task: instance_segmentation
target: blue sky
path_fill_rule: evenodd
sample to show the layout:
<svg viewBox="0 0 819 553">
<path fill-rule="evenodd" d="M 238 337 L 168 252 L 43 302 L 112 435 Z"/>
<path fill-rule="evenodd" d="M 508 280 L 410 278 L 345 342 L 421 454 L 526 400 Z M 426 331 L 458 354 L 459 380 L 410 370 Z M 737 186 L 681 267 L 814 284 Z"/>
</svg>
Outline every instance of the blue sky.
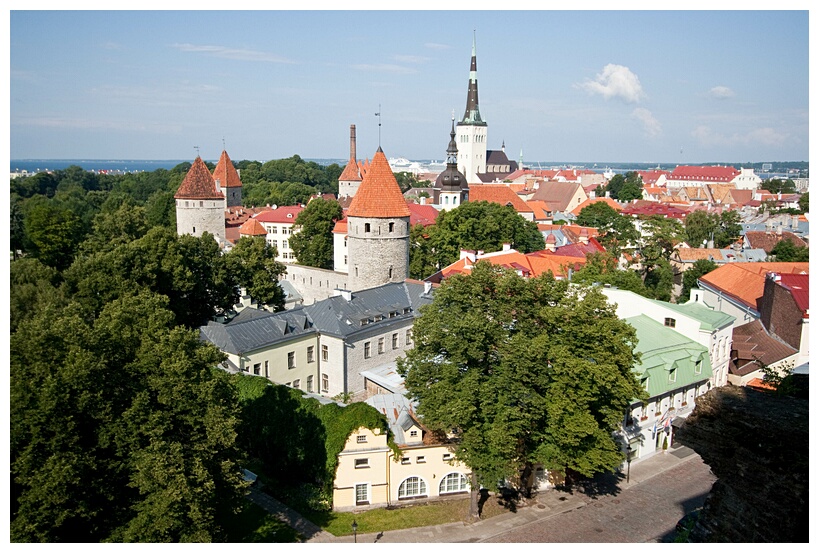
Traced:
<svg viewBox="0 0 819 553">
<path fill-rule="evenodd" d="M 306 158 L 348 158 L 350 124 L 357 125 L 358 158 L 371 157 L 380 144 L 377 110 L 381 112 L 380 143 L 387 156 L 440 160 L 446 155 L 452 110 L 459 119 L 465 107 L 473 31 L 476 35 L 480 112 L 488 124 L 488 149 L 499 149 L 504 141 L 509 158 L 544 161 L 685 163 L 809 160 L 809 35 L 807 3 L 784 2 L 792 11 L 529 11 L 514 9 L 503 11 L 323 11 L 20 11 L 10 10 L 10 158 L 79 159 L 194 159 L 197 145 L 204 159 L 216 159 L 224 144 L 232 159 L 270 160 L 298 154 Z"/>
</svg>

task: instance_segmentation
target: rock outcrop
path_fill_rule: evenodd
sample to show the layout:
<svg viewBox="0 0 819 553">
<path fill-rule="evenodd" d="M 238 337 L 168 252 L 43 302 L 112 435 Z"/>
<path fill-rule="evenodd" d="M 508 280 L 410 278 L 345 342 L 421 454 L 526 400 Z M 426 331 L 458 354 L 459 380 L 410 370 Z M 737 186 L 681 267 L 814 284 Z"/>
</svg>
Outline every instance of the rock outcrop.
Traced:
<svg viewBox="0 0 819 553">
<path fill-rule="evenodd" d="M 676 433 L 677 441 L 695 450 L 718 478 L 688 539 L 692 542 L 809 542 L 808 497 L 809 465 L 808 461 L 809 427 L 807 384 L 802 382 L 802 392 L 795 397 L 731 386 L 714 389 L 697 399 L 697 406 Z"/>
</svg>

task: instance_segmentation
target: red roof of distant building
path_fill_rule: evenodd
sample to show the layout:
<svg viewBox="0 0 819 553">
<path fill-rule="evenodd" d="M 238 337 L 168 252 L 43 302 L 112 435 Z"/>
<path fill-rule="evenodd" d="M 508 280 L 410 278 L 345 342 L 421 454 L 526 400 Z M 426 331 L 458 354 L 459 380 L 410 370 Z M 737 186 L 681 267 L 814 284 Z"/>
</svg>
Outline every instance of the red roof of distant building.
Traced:
<svg viewBox="0 0 819 553">
<path fill-rule="evenodd" d="M 358 163 L 355 159 L 351 158 L 348 162 L 343 171 L 339 177 L 338 181 L 361 181 L 362 179 L 360 168 Z"/>
<path fill-rule="evenodd" d="M 755 310 L 759 309 L 757 302 L 763 295 L 766 273 L 773 272 L 783 275 L 792 274 L 809 274 L 809 262 L 735 262 L 726 264 L 698 279 L 708 285 L 737 300 Z"/>
<path fill-rule="evenodd" d="M 262 225 L 256 218 L 250 218 L 239 227 L 239 232 L 240 236 L 266 236 L 267 232 Z"/>
<path fill-rule="evenodd" d="M 406 202 L 410 211 L 410 224 L 413 226 L 417 224 L 421 224 L 425 227 L 432 226 L 435 222 L 439 212 L 431 205 L 425 205 Z"/>
<path fill-rule="evenodd" d="M 214 180 L 219 182 L 220 188 L 228 188 L 241 187 L 242 185 L 239 175 L 228 155 L 224 149 L 214 170 L 213 175 Z"/>
<path fill-rule="evenodd" d="M 534 252 L 526 255 L 515 250 L 507 251 L 495 252 L 476 257 L 475 263 L 488 262 L 494 265 L 514 269 L 522 272 L 527 276 L 536 277 L 551 271 L 555 277 L 566 277 L 568 270 L 577 270 L 585 264 L 585 257 L 580 257 L 556 255 L 547 251 L 548 255 L 540 255 L 544 252 Z M 462 258 L 440 271 L 440 278 L 446 278 L 456 274 L 470 273 L 474 263 L 467 258 Z"/>
<path fill-rule="evenodd" d="M 637 171 L 638 175 L 641 177 L 644 187 L 649 187 L 653 185 L 658 181 L 661 176 L 666 176 L 667 179 L 671 173 L 667 171 L 659 170 L 650 170 L 646 171 Z"/>
<path fill-rule="evenodd" d="M 512 189 L 505 185 L 485 185 L 470 185 L 469 192 L 469 200 L 472 202 L 484 201 L 512 207 L 519 213 L 532 213 L 533 211 Z"/>
<path fill-rule="evenodd" d="M 674 180 L 690 180 L 720 182 L 731 182 L 741 171 L 729 166 L 692 166 L 682 165 L 675 168 L 672 172 L 670 178 Z"/>
<path fill-rule="evenodd" d="M 387 159 L 380 147 L 374 157 L 347 211 L 347 217 L 382 218 L 409 217 L 410 211 Z"/>
<path fill-rule="evenodd" d="M 687 211 L 677 207 L 672 206 L 662 203 L 639 200 L 638 201 L 622 209 L 620 213 L 624 215 L 632 215 L 649 217 L 657 215 L 664 217 L 669 217 L 684 220 L 688 213 Z"/>
<path fill-rule="evenodd" d="M 805 274 L 781 274 L 779 284 L 790 292 L 797 306 L 803 312 L 803 318 L 809 318 L 809 275 Z"/>
<path fill-rule="evenodd" d="M 581 203 L 574 209 L 570 212 L 575 216 L 579 215 L 580 211 L 584 208 L 594 203 L 600 202 L 604 202 L 614 209 L 619 212 L 623 210 L 623 208 L 618 202 L 610 198 L 604 197 L 602 198 L 598 198 L 588 199 Z"/>
<path fill-rule="evenodd" d="M 299 213 L 304 210 L 304 207 L 300 205 L 294 206 L 282 206 L 262 212 L 255 216 L 256 220 L 263 223 L 287 223 L 294 224 Z"/>
<path fill-rule="evenodd" d="M 213 177 L 201 157 L 197 156 L 174 196 L 177 199 L 192 199 L 196 200 L 205 199 L 224 199 L 225 197 L 222 193 L 217 190 Z"/>
</svg>

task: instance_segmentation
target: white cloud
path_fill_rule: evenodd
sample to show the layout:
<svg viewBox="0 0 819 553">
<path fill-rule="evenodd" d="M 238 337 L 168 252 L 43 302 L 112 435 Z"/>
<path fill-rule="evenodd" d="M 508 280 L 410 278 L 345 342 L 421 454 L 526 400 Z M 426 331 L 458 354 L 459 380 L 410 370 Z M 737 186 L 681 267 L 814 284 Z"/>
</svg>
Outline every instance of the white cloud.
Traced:
<svg viewBox="0 0 819 553">
<path fill-rule="evenodd" d="M 606 99 L 613 98 L 618 98 L 628 103 L 634 103 L 638 102 L 645 96 L 638 78 L 629 68 L 621 65 L 609 64 L 604 67 L 602 72 L 596 76 L 594 81 L 588 80 L 575 86 L 594 94 L 598 94 L 602 96 Z"/>
<path fill-rule="evenodd" d="M 644 108 L 637 108 L 632 112 L 632 116 L 642 123 L 645 134 L 650 137 L 656 137 L 662 134 L 662 127 L 660 123 L 653 115 L 650 111 Z"/>
<path fill-rule="evenodd" d="M 245 61 L 285 63 L 291 64 L 296 63 L 283 57 L 271 53 L 252 50 L 237 49 L 229 48 L 224 46 L 208 45 L 197 45 L 186 43 L 178 44 L 171 44 L 172 47 L 184 52 L 205 53 L 217 58 Z"/>
<path fill-rule="evenodd" d="M 710 89 L 709 94 L 712 98 L 721 99 L 725 99 L 734 97 L 736 95 L 734 91 L 728 87 L 724 86 L 716 86 Z"/>
</svg>

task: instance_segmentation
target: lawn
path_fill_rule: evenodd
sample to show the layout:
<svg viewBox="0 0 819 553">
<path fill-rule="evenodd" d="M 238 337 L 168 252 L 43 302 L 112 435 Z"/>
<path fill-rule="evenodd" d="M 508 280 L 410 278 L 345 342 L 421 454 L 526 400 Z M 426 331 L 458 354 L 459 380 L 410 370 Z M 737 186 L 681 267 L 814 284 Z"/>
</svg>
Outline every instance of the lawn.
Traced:
<svg viewBox="0 0 819 553">
<path fill-rule="evenodd" d="M 291 527 L 260 507 L 246 500 L 242 511 L 229 519 L 225 525 L 228 534 L 227 542 L 232 543 L 297 543 L 301 541 L 301 536 Z"/>
</svg>

